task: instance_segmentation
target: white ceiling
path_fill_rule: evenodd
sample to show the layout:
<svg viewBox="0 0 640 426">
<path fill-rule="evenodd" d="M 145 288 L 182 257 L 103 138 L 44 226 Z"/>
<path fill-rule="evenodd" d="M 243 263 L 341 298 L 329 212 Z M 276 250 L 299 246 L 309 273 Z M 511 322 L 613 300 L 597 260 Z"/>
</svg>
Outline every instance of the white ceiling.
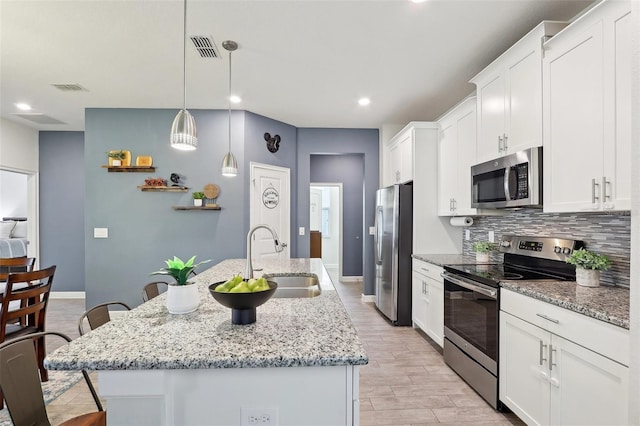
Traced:
<svg viewBox="0 0 640 426">
<path fill-rule="evenodd" d="M 412 120 L 433 120 L 475 89 L 467 81 L 542 20 L 568 20 L 594 2 L 590 0 L 469 0 L 433 0 L 417 4 L 406 0 L 314 1 L 247 1 L 187 0 L 187 34 L 212 36 L 223 59 L 201 59 L 189 40 L 187 46 L 187 109 L 227 109 L 228 58 L 221 41 L 234 39 L 240 47 L 233 55 L 233 92 L 241 96 L 244 102 L 232 108 L 244 109 L 300 127 L 377 128 L 384 124 L 402 125 Z M 84 130 L 84 108 L 181 108 L 183 84 L 182 36 L 183 2 L 171 0 L 0 0 L 0 116 L 42 130 Z M 17 101 L 30 103 L 35 111 L 67 124 L 37 124 L 14 115 Z M 81 84 L 87 92 L 63 92 L 50 85 L 65 83 Z M 371 97 L 371 105 L 361 108 L 356 102 L 362 96 Z"/>
</svg>

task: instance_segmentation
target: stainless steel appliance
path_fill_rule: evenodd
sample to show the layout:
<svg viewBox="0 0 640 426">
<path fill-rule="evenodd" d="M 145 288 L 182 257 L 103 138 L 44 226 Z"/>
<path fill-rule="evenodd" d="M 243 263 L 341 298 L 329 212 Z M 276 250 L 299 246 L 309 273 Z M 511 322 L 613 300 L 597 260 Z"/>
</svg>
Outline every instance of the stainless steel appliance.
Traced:
<svg viewBox="0 0 640 426">
<path fill-rule="evenodd" d="M 553 238 L 505 235 L 499 243 L 499 250 L 504 253 L 504 264 L 479 264 L 445 265 L 443 274 L 445 295 L 444 310 L 444 360 L 454 370 L 490 404 L 495 408 L 500 408 L 498 398 L 499 303 L 500 297 L 499 282 L 507 280 L 575 280 L 575 266 L 565 263 L 565 258 L 584 245 L 581 241 Z"/>
<path fill-rule="evenodd" d="M 472 208 L 504 208 L 530 206 L 538 207 L 542 206 L 542 147 L 535 147 L 476 165 L 471 167 L 472 183 Z"/>
<path fill-rule="evenodd" d="M 412 232 L 413 188 L 409 185 L 395 185 L 378 190 L 376 196 L 374 248 L 376 287 L 376 306 L 394 325 L 411 325 L 411 272 Z"/>
</svg>

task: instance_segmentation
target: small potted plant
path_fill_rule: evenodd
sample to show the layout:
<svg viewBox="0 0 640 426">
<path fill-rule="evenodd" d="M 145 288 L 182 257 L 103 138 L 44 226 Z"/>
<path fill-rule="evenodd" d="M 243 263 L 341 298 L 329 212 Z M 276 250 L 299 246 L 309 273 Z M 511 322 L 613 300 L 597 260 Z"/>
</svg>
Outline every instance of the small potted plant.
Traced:
<svg viewBox="0 0 640 426">
<path fill-rule="evenodd" d="M 187 262 L 184 262 L 176 256 L 165 261 L 167 266 L 150 274 L 153 275 L 168 275 L 174 278 L 176 281 L 168 286 L 166 303 L 170 313 L 177 314 L 183 314 L 192 312 L 196 310 L 199 304 L 200 299 L 198 287 L 195 283 L 188 280 L 190 276 L 198 266 L 211 261 L 207 260 L 194 264 L 196 256 L 191 257 Z"/>
<path fill-rule="evenodd" d="M 595 287 L 599 286 L 600 276 L 600 271 L 609 269 L 611 263 L 608 257 L 582 248 L 573 251 L 571 255 L 564 260 L 568 263 L 576 266 L 576 284 L 587 287 Z"/>
<path fill-rule="evenodd" d="M 489 262 L 489 253 L 494 249 L 493 243 L 486 241 L 479 241 L 473 243 L 472 248 L 476 255 L 476 261 L 478 262 L 485 263 Z"/>
<path fill-rule="evenodd" d="M 205 194 L 202 192 L 193 192 L 192 195 L 194 203 L 194 206 L 199 207 L 201 207 L 203 204 L 203 199 L 205 198 Z"/>
<path fill-rule="evenodd" d="M 122 150 L 118 150 L 120 151 L 111 151 L 107 153 L 108 156 L 111 160 L 111 166 L 121 166 L 122 162 L 126 157 L 126 153 Z"/>
</svg>

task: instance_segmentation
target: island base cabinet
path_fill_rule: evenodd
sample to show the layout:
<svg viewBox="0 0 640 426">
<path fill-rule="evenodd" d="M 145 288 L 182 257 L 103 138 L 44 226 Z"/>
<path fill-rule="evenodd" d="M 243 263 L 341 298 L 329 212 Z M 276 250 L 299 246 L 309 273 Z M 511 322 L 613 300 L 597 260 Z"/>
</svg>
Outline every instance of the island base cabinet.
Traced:
<svg viewBox="0 0 640 426">
<path fill-rule="evenodd" d="M 269 368 L 246 368 L 126 371 L 99 371 L 99 393 L 106 403 L 108 425 L 134 425 L 138 426 L 185 425 L 244 425 L 249 424 L 246 409 L 276 417 L 269 423 L 282 426 L 291 425 L 355 425 L 359 424 L 358 378 L 359 372 L 358 365 L 338 366 Z"/>
<path fill-rule="evenodd" d="M 530 425 L 626 425 L 628 416 L 628 368 L 597 353 L 504 312 L 500 312 L 500 400 L 525 422 Z"/>
</svg>

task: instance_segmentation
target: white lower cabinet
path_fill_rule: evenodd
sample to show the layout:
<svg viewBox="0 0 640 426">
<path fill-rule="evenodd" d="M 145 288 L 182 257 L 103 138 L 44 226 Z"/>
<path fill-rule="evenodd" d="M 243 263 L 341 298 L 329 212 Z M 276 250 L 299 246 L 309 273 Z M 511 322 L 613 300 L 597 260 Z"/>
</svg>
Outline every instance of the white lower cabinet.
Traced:
<svg viewBox="0 0 640 426">
<path fill-rule="evenodd" d="M 571 318 L 577 321 L 573 326 L 583 329 L 583 333 L 595 335 L 597 339 L 607 340 L 600 329 L 588 328 L 590 318 L 562 309 L 561 315 L 548 314 L 545 303 L 503 289 L 501 295 L 503 305 L 500 314 L 499 390 L 500 400 L 528 425 L 628 425 L 628 367 L 571 340 L 583 341 L 583 335 L 574 336 L 568 331 L 565 336 L 558 335 L 564 325 L 572 329 Z M 553 332 L 538 325 L 548 321 Z M 622 344 L 619 350 L 623 353 L 627 348 Z M 519 309 L 524 304 L 530 304 L 527 309 Z M 527 320 L 517 317 L 521 313 Z"/>
<path fill-rule="evenodd" d="M 443 271 L 441 267 L 415 259 L 414 258 L 413 263 L 412 286 L 412 318 L 414 327 L 420 328 L 435 342 L 442 347 L 444 335 L 444 280 L 440 275 Z"/>
</svg>

